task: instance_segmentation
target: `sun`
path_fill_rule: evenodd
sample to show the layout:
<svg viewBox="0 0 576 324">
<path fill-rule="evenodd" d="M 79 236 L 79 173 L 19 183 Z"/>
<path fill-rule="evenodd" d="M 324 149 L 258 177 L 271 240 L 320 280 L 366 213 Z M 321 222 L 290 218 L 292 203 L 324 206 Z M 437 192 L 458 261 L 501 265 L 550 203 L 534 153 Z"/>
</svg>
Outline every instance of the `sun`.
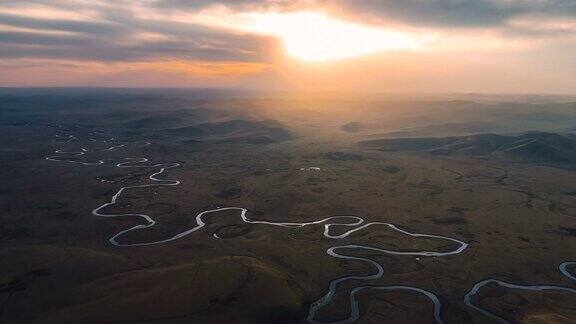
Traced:
<svg viewBox="0 0 576 324">
<path fill-rule="evenodd" d="M 194 21 L 199 23 L 226 28 L 236 31 L 273 36 L 281 40 L 288 54 L 301 60 L 313 62 L 321 62 L 345 59 L 385 51 L 404 51 L 418 50 L 428 43 L 430 37 L 423 37 L 418 34 L 387 28 L 364 25 L 340 20 L 319 12 L 234 12 L 216 10 L 212 12 L 206 11 L 195 16 Z"/>
<path fill-rule="evenodd" d="M 336 60 L 365 55 L 382 51 L 413 50 L 420 48 L 424 44 L 422 40 L 411 34 L 341 21 L 320 13 L 306 12 L 299 13 L 246 13 L 237 21 L 240 29 L 262 34 L 273 35 L 282 40 L 288 54 L 302 60 L 318 62 Z"/>
</svg>

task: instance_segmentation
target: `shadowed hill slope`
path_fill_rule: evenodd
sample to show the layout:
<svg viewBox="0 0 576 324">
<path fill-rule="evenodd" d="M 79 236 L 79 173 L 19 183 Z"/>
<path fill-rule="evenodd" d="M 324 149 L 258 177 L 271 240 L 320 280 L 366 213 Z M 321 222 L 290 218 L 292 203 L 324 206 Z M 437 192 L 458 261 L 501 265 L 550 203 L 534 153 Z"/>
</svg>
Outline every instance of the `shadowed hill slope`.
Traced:
<svg viewBox="0 0 576 324">
<path fill-rule="evenodd" d="M 416 138 L 384 139 L 364 141 L 359 143 L 364 146 L 377 147 L 382 150 L 391 151 L 423 151 L 440 155 L 460 155 L 480 157 L 490 157 L 516 160 L 524 162 L 533 163 L 568 164 L 576 162 L 576 135 L 541 132 L 531 132 L 516 136 L 510 136 L 491 134 L 483 134 L 460 137 L 430 138 Z"/>
</svg>

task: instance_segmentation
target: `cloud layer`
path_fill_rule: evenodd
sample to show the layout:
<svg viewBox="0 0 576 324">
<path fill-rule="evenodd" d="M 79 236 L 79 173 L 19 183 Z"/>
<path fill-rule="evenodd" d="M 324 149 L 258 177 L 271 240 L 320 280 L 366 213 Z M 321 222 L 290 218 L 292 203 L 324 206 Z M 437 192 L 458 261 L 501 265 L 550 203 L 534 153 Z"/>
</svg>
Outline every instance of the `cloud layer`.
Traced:
<svg viewBox="0 0 576 324">
<path fill-rule="evenodd" d="M 566 0 L 362 0 L 273 1 L 237 0 L 232 1 L 194 0 L 120 1 L 97 0 L 93 1 L 77 0 L 33 0 L 27 1 L 5 0 L 0 5 L 0 54 L 1 58 L 51 58 L 112 61 L 154 59 L 168 56 L 177 59 L 255 62 L 265 61 L 267 50 L 271 45 L 272 40 L 254 35 L 236 34 L 229 31 L 219 30 L 198 24 L 172 20 L 173 15 L 193 14 L 203 9 L 220 6 L 235 10 L 253 10 L 266 9 L 287 10 L 321 8 L 338 11 L 353 19 L 369 19 L 374 23 L 400 22 L 408 25 L 421 27 L 461 29 L 472 28 L 493 28 L 512 35 L 541 35 L 557 36 L 557 32 L 568 34 L 576 32 L 566 24 L 554 24 L 554 19 L 576 19 L 576 1 Z M 542 15 L 550 22 L 546 26 L 530 20 L 530 15 L 538 15 L 538 20 L 542 21 Z M 512 24 L 515 20 L 524 17 L 524 24 Z"/>
<path fill-rule="evenodd" d="M 252 35 L 244 35 L 216 29 L 193 23 L 171 21 L 169 13 L 164 15 L 153 12 L 150 8 L 140 4 L 146 1 L 63 1 L 10 1 L 0 4 L 0 58 L 12 58 L 72 59 L 100 61 L 129 61 L 165 58 L 193 60 L 254 62 L 263 60 L 272 40 Z"/>
<path fill-rule="evenodd" d="M 521 42 L 541 45 L 537 49 L 526 50 L 523 55 L 531 56 L 535 62 L 550 59 L 551 55 L 560 56 L 563 63 L 565 55 L 551 53 L 549 49 L 572 52 L 576 47 L 576 1 L 569 0 L 219 0 L 4 0 L 0 2 L 0 72 L 17 73 L 19 64 L 24 68 L 54 62 L 55 66 L 78 66 L 82 63 L 141 69 L 147 67 L 157 71 L 166 62 L 166 69 L 172 71 L 182 68 L 183 73 L 212 75 L 261 73 L 276 62 L 280 44 L 277 38 L 204 24 L 197 17 L 208 12 L 212 18 L 239 12 L 264 12 L 319 11 L 351 21 L 380 26 L 398 26 L 444 37 L 441 43 L 445 47 L 454 45 L 469 46 L 479 51 L 488 48 L 509 46 Z M 568 64 L 561 69 L 574 71 L 576 63 Z M 5 83 L 8 77 L 0 78 L 0 83 Z"/>
</svg>

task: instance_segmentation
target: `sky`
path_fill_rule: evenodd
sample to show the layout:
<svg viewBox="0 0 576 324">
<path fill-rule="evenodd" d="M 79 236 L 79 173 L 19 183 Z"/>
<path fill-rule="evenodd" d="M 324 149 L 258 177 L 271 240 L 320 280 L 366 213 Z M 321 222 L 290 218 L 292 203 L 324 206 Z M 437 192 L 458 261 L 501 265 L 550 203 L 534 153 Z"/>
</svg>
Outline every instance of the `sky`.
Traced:
<svg viewBox="0 0 576 324">
<path fill-rule="evenodd" d="M 475 93 L 559 93 L 576 94 L 576 0 L 231 0 L 227 1 L 205 0 L 1 0 L 0 5 L 0 86 L 178 87 L 234 87 L 269 90 L 344 91 Z"/>
</svg>

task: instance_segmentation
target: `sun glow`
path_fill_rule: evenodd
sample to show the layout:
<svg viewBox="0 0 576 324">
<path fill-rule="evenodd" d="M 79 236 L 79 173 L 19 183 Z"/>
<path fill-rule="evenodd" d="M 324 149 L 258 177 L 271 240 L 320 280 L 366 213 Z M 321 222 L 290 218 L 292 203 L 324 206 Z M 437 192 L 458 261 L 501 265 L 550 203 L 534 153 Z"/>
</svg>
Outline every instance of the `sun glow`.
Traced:
<svg viewBox="0 0 576 324">
<path fill-rule="evenodd" d="M 250 14 L 251 22 L 246 26 L 257 32 L 276 35 L 282 40 L 288 53 L 293 56 L 308 61 L 325 61 L 353 57 L 388 50 L 412 50 L 418 48 L 421 44 L 415 37 L 399 32 L 391 31 L 340 21 L 318 13 L 290 13 L 288 14 Z"/>
<path fill-rule="evenodd" d="M 320 13 L 306 12 L 298 13 L 244 13 L 236 14 L 230 20 L 222 19 L 217 22 L 239 30 L 278 37 L 283 43 L 289 55 L 307 61 L 327 61 L 341 59 L 370 54 L 382 51 L 413 50 L 420 48 L 425 42 L 424 38 L 404 32 L 361 25 L 335 19 Z"/>
</svg>

